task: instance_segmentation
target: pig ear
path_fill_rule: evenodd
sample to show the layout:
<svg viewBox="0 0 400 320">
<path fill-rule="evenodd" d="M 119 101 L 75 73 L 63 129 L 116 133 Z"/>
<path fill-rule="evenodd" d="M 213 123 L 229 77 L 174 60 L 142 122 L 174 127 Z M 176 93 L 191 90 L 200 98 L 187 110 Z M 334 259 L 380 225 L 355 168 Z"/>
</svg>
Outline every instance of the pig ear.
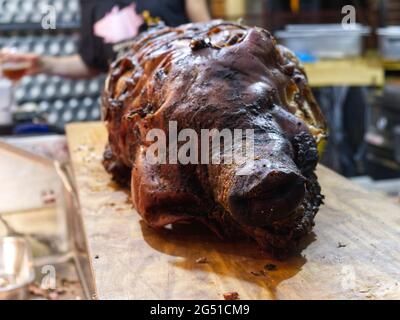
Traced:
<svg viewBox="0 0 400 320">
<path fill-rule="evenodd" d="M 132 199 L 136 209 L 145 221 L 151 226 L 155 228 L 161 228 L 167 225 L 180 221 L 190 220 L 199 215 L 205 202 L 197 192 L 193 190 L 189 180 L 184 178 L 183 169 L 181 165 L 150 164 L 145 155 L 145 149 L 142 149 L 140 153 L 136 158 L 135 164 L 132 170 L 131 190 L 132 194 Z"/>
</svg>

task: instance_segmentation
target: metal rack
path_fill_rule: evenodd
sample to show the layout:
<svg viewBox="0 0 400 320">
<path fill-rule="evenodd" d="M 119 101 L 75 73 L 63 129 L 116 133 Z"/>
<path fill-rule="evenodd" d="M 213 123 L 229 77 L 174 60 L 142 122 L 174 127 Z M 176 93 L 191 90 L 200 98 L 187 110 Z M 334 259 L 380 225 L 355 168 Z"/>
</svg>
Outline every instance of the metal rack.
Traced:
<svg viewBox="0 0 400 320">
<path fill-rule="evenodd" d="M 46 13 L 46 9 L 51 6 L 56 10 L 57 22 L 58 28 L 70 28 L 79 27 L 80 21 L 80 11 L 79 0 L 0 0 L 0 23 L 2 31 L 9 30 L 23 30 L 30 26 L 30 30 L 34 29 L 41 30 L 41 23 L 43 18 Z"/>
<path fill-rule="evenodd" d="M 42 55 L 65 56 L 77 53 L 79 37 L 80 17 L 80 8 L 78 0 L 0 0 L 0 47 L 11 47 L 23 52 L 31 52 Z M 104 81 L 104 76 L 86 80 L 73 80 L 61 78 L 56 76 L 40 75 L 36 76 L 23 78 L 16 91 L 16 98 L 19 112 L 28 111 L 47 119 L 49 124 L 62 127 L 67 123 L 77 121 L 90 121 L 100 119 L 100 95 Z M 56 29 L 42 29 L 41 21 L 46 14 L 46 6 L 53 6 L 56 10 Z"/>
</svg>

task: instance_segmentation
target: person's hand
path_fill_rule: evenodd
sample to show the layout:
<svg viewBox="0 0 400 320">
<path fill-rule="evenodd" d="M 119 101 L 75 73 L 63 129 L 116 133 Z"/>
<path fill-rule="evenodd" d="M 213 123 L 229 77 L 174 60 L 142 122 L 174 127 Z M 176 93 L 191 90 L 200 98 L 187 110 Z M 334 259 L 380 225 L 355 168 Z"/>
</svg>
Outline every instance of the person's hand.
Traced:
<svg viewBox="0 0 400 320">
<path fill-rule="evenodd" d="M 12 49 L 6 48 L 0 50 L 0 67 L 9 64 L 23 64 L 25 69 L 26 64 L 26 70 L 25 75 L 34 75 L 42 72 L 41 61 L 40 56 L 36 54 L 32 53 L 22 53 Z"/>
</svg>

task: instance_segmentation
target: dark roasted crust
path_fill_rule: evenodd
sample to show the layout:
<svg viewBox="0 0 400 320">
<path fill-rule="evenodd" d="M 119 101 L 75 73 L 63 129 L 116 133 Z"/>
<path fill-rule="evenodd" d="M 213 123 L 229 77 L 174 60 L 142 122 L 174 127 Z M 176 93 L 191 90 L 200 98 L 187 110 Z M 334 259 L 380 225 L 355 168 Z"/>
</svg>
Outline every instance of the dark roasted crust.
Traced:
<svg viewBox="0 0 400 320">
<path fill-rule="evenodd" d="M 138 212 L 149 225 L 159 229 L 168 224 L 193 220 L 201 221 L 221 237 L 232 238 L 250 237 L 258 242 L 261 247 L 282 257 L 296 246 L 299 240 L 313 229 L 315 215 L 322 202 L 321 190 L 314 172 L 318 161 L 317 143 L 326 136 L 326 122 L 312 94 L 303 69 L 296 57 L 288 50 L 278 45 L 266 30 L 223 21 L 214 21 L 207 24 L 191 24 L 176 28 L 158 27 L 140 36 L 126 55 L 113 64 L 103 94 L 103 113 L 109 133 L 109 143 L 105 153 L 103 164 L 115 181 L 132 190 L 132 200 Z M 224 165 L 191 166 L 171 165 L 150 166 L 145 160 L 144 151 L 149 145 L 145 138 L 147 132 L 153 128 L 167 129 L 169 121 L 177 121 L 178 129 L 191 128 L 198 132 L 202 129 L 253 128 L 257 131 L 254 175 L 242 179 L 234 178 L 236 167 Z M 266 205 L 268 214 L 261 216 L 246 215 L 246 210 L 252 214 Z M 283 188 L 281 199 L 273 191 L 274 187 Z M 275 200 L 268 203 L 262 198 L 266 194 Z M 294 185 L 293 189 L 284 189 L 285 181 Z M 266 162 L 272 165 L 272 169 L 265 169 Z M 244 194 L 241 188 L 250 187 Z M 251 90 L 253 84 L 259 85 Z"/>
<path fill-rule="evenodd" d="M 297 210 L 298 212 L 290 219 L 286 221 L 282 221 L 271 226 L 261 228 L 247 227 L 238 224 L 227 215 L 220 208 L 215 210 L 209 217 L 208 221 L 203 221 L 209 228 L 221 238 L 234 239 L 240 239 L 249 238 L 255 240 L 264 250 L 268 251 L 278 258 L 286 258 L 292 251 L 296 249 L 301 239 L 306 235 L 311 232 L 314 226 L 314 219 L 320 207 L 323 203 L 324 196 L 321 193 L 321 188 L 318 182 L 316 174 L 312 173 L 307 181 L 306 186 L 307 189 L 306 196 L 302 204 Z"/>
<path fill-rule="evenodd" d="M 269 249 L 275 256 L 284 257 L 288 255 L 291 251 L 297 247 L 300 240 L 307 234 L 311 232 L 314 225 L 314 219 L 319 209 L 323 202 L 323 197 L 321 193 L 321 189 L 316 177 L 313 173 L 306 183 L 307 190 L 306 197 L 301 205 L 298 209 L 298 214 L 296 218 L 291 220 L 280 223 L 267 230 L 265 229 L 260 229 L 255 232 L 255 239 L 261 246 Z"/>
</svg>

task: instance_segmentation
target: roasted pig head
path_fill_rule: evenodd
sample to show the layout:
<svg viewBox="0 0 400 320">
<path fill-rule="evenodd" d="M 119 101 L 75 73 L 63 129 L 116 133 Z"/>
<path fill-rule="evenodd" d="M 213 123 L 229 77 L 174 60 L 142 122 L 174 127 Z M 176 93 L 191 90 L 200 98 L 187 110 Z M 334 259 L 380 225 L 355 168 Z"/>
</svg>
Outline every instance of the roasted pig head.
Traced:
<svg viewBox="0 0 400 320">
<path fill-rule="evenodd" d="M 326 123 L 308 85 L 304 71 L 292 52 L 278 45 L 269 32 L 263 29 L 247 27 L 237 23 L 214 21 L 206 24 L 190 24 L 173 29 L 160 25 L 141 35 L 127 53 L 113 64 L 107 80 L 103 97 L 103 113 L 109 133 L 109 142 L 104 157 L 104 165 L 117 181 L 131 188 L 133 203 L 139 213 L 150 226 L 157 228 L 183 221 L 199 220 L 222 237 L 235 238 L 249 237 L 256 240 L 262 247 L 277 254 L 285 254 L 298 243 L 299 239 L 312 229 L 314 218 L 323 200 L 315 172 L 318 159 L 318 144 L 326 138 Z M 226 148 L 212 142 L 229 140 L 223 133 L 248 132 L 251 137 L 232 134 L 231 155 L 239 155 L 227 162 Z M 167 150 L 154 152 L 154 144 L 164 142 Z M 166 134 L 154 138 L 154 129 L 160 130 Z M 149 156 L 150 149 L 152 155 L 162 162 L 153 161 Z M 243 152 L 250 146 L 251 152 Z"/>
</svg>

